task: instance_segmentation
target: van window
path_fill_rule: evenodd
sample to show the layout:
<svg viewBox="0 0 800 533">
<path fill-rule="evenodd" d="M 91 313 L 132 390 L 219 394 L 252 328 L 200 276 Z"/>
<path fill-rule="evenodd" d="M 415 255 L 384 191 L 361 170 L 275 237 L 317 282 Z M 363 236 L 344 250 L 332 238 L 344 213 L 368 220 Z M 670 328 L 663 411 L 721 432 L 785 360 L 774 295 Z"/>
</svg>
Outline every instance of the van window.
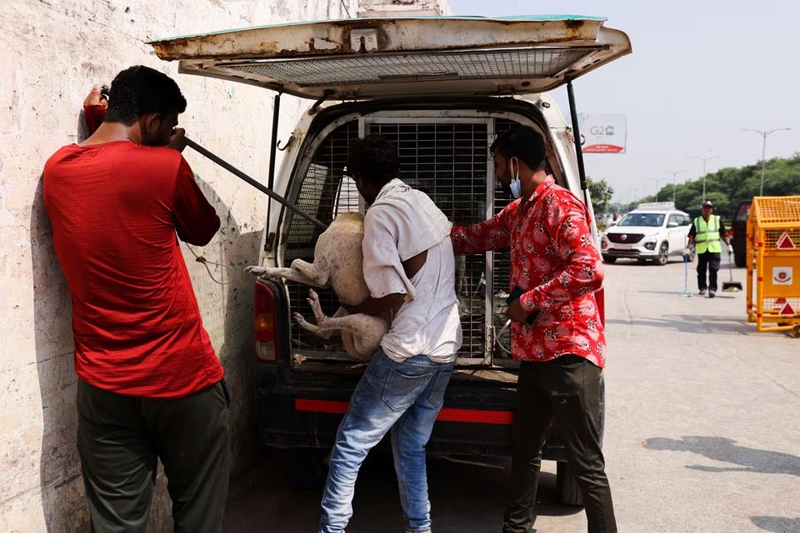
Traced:
<svg viewBox="0 0 800 533">
<path fill-rule="evenodd" d="M 749 203 L 742 203 L 739 207 L 735 216 L 735 220 L 738 222 L 747 222 L 749 215 L 750 208 L 751 204 Z"/>
</svg>

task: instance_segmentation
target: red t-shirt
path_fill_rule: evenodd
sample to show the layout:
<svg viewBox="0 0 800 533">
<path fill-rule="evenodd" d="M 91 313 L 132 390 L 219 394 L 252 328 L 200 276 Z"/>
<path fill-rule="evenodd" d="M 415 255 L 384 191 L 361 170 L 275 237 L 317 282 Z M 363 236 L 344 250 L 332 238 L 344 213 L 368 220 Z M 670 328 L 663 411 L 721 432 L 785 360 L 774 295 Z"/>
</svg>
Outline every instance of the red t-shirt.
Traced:
<svg viewBox="0 0 800 533">
<path fill-rule="evenodd" d="M 52 224 L 55 248 L 72 297 L 75 368 L 79 378 L 94 386 L 117 393 L 146 398 L 177 398 L 192 394 L 219 381 L 224 373 L 201 321 L 199 309 L 177 238 L 199 246 L 207 244 L 219 228 L 220 220 L 196 184 L 191 169 L 178 151 L 165 147 L 146 147 L 125 140 L 81 147 L 73 144 L 60 149 L 46 163 L 44 173 L 44 203 Z"/>
</svg>

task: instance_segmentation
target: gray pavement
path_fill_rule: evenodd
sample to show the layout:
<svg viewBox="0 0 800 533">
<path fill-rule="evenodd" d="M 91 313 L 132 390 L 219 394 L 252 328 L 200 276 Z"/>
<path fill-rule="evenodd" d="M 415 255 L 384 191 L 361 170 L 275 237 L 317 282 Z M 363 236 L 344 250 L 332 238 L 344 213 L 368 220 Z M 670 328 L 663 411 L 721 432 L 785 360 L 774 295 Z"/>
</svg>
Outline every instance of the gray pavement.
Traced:
<svg viewBox="0 0 800 533">
<path fill-rule="evenodd" d="M 758 333 L 745 319 L 745 293 L 718 293 L 717 299 L 678 296 L 684 286 L 684 265 L 676 262 L 663 267 L 621 261 L 607 266 L 606 299 L 609 358 L 606 374 L 607 406 L 605 449 L 620 531 L 637 533 L 690 532 L 715 533 L 800 532 L 800 341 L 782 333 Z M 234 480 L 226 524 L 227 532 L 314 532 L 318 517 L 320 490 L 291 490 L 282 479 L 274 455 L 267 453 L 257 467 Z M 429 471 L 435 532 L 440 533 L 499 533 L 507 477 L 502 470 L 430 460 Z M 402 533 L 402 520 L 391 461 L 378 456 L 366 465 L 358 482 L 351 533 Z M 583 511 L 556 504 L 554 464 L 545 463 L 536 528 L 541 533 L 586 532 Z M 690 263 L 689 286 L 695 292 L 694 265 Z M 744 269 L 735 269 L 734 280 L 744 282 Z M 721 270 L 720 282 L 728 278 L 728 270 Z"/>
</svg>

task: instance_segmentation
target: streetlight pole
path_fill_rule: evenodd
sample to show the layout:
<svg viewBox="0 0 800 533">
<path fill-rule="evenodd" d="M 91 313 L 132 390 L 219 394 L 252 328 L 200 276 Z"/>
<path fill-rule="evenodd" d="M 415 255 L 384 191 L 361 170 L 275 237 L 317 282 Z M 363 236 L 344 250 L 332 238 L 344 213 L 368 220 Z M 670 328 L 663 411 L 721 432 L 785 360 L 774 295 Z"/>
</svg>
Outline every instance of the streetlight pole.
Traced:
<svg viewBox="0 0 800 533">
<path fill-rule="evenodd" d="M 742 131 L 748 131 L 755 132 L 762 136 L 762 161 L 761 177 L 760 192 L 759 196 L 763 196 L 763 191 L 765 171 L 765 166 L 766 142 L 769 135 L 776 132 L 783 131 L 788 131 L 792 129 L 788 127 L 786 128 L 781 128 L 765 131 L 754 129 L 747 128 L 743 128 Z"/>
<path fill-rule="evenodd" d="M 650 181 L 654 181 L 656 184 L 656 186 L 655 201 L 658 202 L 658 198 L 659 186 L 660 181 L 662 181 L 667 178 L 649 178 Z"/>
<path fill-rule="evenodd" d="M 673 195 L 672 200 L 674 205 L 676 198 L 676 178 L 677 174 L 685 172 L 685 170 L 681 170 L 677 171 L 663 171 L 673 175 Z"/>
<path fill-rule="evenodd" d="M 703 180 L 702 199 L 703 203 L 705 201 L 706 191 L 706 175 L 707 177 L 706 165 L 707 161 L 719 158 L 719 156 L 711 156 L 703 157 L 698 156 L 694 157 L 691 157 L 691 159 L 699 160 L 703 160 Z"/>
</svg>

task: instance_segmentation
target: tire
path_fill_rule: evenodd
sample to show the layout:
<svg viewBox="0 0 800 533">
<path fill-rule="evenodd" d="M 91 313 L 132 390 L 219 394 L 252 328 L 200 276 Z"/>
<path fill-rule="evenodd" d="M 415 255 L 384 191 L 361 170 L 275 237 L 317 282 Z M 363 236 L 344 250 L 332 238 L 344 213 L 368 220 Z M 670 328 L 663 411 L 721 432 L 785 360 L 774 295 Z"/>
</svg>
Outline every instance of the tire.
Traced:
<svg viewBox="0 0 800 533">
<path fill-rule="evenodd" d="M 323 487 L 327 476 L 327 470 L 324 461 L 327 456 L 327 450 L 307 448 L 294 448 L 290 449 L 282 449 L 278 452 L 281 468 L 288 483 L 294 489 L 317 489 Z"/>
<path fill-rule="evenodd" d="M 572 475 L 570 465 L 565 462 L 557 462 L 557 487 L 560 501 L 565 505 L 576 506 L 580 507 L 584 505 L 582 493 L 575 477 Z"/>
<path fill-rule="evenodd" d="M 745 267 L 746 265 L 746 258 L 745 254 L 740 255 L 738 254 L 734 254 L 734 263 L 736 267 L 741 268 Z"/>
<path fill-rule="evenodd" d="M 667 264 L 669 260 L 669 249 L 668 244 L 665 242 L 661 244 L 659 249 L 659 253 L 655 261 L 659 266 L 663 266 Z"/>
<path fill-rule="evenodd" d="M 615 257 L 607 256 L 603 256 L 603 261 L 604 263 L 613 264 L 617 261 L 617 258 Z"/>
</svg>

